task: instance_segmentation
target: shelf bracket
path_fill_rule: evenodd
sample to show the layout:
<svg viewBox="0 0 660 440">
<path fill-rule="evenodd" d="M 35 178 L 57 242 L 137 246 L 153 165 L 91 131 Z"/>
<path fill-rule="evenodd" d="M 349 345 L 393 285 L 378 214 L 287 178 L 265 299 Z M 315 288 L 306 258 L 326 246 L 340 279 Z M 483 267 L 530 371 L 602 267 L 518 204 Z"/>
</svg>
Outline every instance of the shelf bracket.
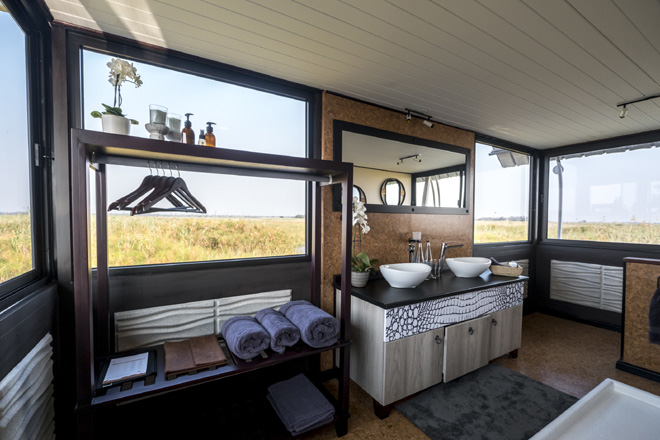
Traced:
<svg viewBox="0 0 660 440">
<path fill-rule="evenodd" d="M 327 178 L 328 180 L 325 182 L 320 182 L 320 186 L 322 187 L 332 185 L 334 184 L 332 175 L 328 175 Z"/>
</svg>

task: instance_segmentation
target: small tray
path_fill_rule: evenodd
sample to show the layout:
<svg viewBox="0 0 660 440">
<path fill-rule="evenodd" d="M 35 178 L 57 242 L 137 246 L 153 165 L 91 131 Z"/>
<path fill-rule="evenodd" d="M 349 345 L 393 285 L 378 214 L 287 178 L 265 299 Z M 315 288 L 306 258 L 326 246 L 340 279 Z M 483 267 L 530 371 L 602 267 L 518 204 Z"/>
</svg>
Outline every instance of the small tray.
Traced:
<svg viewBox="0 0 660 440">
<path fill-rule="evenodd" d="M 522 266 L 515 267 L 511 267 L 503 265 L 499 266 L 497 265 L 491 264 L 490 269 L 493 274 L 498 276 L 502 276 L 517 277 L 521 275 L 523 270 Z"/>
</svg>

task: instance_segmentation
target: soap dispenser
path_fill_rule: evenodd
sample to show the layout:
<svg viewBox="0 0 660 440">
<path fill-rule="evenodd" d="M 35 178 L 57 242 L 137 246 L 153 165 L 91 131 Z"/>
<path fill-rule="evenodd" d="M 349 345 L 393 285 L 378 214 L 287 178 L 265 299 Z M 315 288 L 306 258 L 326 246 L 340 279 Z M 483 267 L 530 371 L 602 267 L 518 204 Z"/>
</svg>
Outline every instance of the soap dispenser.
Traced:
<svg viewBox="0 0 660 440">
<path fill-rule="evenodd" d="M 215 124 L 214 122 L 207 122 L 206 132 L 205 137 L 206 145 L 208 146 L 215 147 L 216 142 L 215 137 L 213 133 L 213 129 L 212 125 L 216 125 Z"/>
<path fill-rule="evenodd" d="M 204 130 L 202 129 L 200 129 L 199 139 L 197 144 L 203 146 L 206 145 L 205 135 L 204 134 Z"/>
<path fill-rule="evenodd" d="M 185 143 L 190 144 L 194 144 L 195 142 L 195 137 L 194 132 L 191 127 L 191 122 L 188 118 L 194 114 L 190 113 L 186 113 L 185 115 L 187 118 L 184 124 L 184 128 L 182 131 L 182 142 Z"/>
</svg>

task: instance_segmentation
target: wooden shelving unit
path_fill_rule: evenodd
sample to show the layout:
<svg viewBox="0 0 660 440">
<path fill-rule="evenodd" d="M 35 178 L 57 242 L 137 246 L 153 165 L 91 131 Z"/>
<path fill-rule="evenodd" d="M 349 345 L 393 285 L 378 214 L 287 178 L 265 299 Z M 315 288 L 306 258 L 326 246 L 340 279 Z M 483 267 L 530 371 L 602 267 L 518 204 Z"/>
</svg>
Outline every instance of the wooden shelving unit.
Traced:
<svg viewBox="0 0 660 440">
<path fill-rule="evenodd" d="M 77 430 L 79 438 L 89 438 L 94 410 L 102 407 L 144 398 L 171 391 L 218 380 L 247 371 L 252 371 L 334 350 L 338 358 L 332 374 L 338 381 L 335 426 L 338 436 L 347 433 L 349 376 L 350 316 L 350 285 L 351 207 L 353 181 L 351 164 L 320 160 L 197 146 L 90 131 L 71 129 L 71 173 L 73 232 L 75 332 L 76 338 L 76 362 Z M 137 380 L 130 389 L 122 391 L 119 387 L 113 387 L 100 394 L 96 393 L 97 371 L 97 359 L 110 354 L 109 281 L 107 251 L 107 229 L 106 164 L 147 167 L 150 161 L 163 161 L 182 171 L 189 171 L 310 181 L 312 185 L 311 286 L 311 303 L 320 306 L 321 278 L 321 186 L 339 184 L 342 188 L 342 267 L 340 336 L 338 344 L 320 349 L 302 347 L 280 354 L 274 353 L 265 359 L 257 358 L 248 363 L 235 358 L 232 365 L 166 380 L 164 373 L 164 359 L 162 346 L 155 347 L 157 354 L 157 372 L 152 384 Z M 95 286 L 92 286 L 89 190 L 89 168 L 95 169 L 96 205 L 97 273 Z M 94 340 L 102 342 L 95 347 Z"/>
</svg>

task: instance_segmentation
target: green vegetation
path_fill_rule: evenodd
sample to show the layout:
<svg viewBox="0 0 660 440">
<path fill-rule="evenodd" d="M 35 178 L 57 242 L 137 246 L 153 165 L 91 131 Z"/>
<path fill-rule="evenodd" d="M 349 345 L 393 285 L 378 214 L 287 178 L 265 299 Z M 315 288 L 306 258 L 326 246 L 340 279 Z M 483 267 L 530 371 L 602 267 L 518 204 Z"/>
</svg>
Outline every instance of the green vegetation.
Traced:
<svg viewBox="0 0 660 440">
<path fill-rule="evenodd" d="M 305 219 L 289 218 L 230 218 L 192 217 L 140 216 L 108 215 L 108 257 L 110 266 L 125 266 L 179 262 L 203 261 L 291 255 L 304 253 L 305 239 Z"/>
<path fill-rule="evenodd" d="M 660 224 L 654 223 L 595 223 L 580 222 L 576 223 L 562 223 L 562 239 L 572 240 L 646 244 L 660 244 Z M 527 241 L 527 222 L 521 221 L 508 221 L 476 220 L 475 225 L 475 243 L 492 243 L 512 241 Z M 557 238 L 557 222 L 550 222 L 548 226 L 548 238 Z"/>
<path fill-rule="evenodd" d="M 0 215 L 0 282 L 4 282 L 10 279 L 27 272 L 32 269 L 32 248 L 30 218 L 30 214 L 26 213 L 24 214 L 14 214 Z"/>
<path fill-rule="evenodd" d="M 514 221 L 506 220 L 502 221 L 488 220 L 476 220 L 475 224 L 474 243 L 494 243 L 514 241 L 526 241 L 528 238 L 528 223 L 525 221 Z"/>
<path fill-rule="evenodd" d="M 277 256 L 300 254 L 304 252 L 305 238 L 305 218 L 224 218 L 109 215 L 109 262 L 111 266 L 123 266 Z M 32 269 L 32 256 L 30 214 L 0 214 L 0 282 L 6 281 Z M 629 243 L 660 244 L 660 224 L 638 223 L 564 223 L 562 229 L 562 239 Z M 520 221 L 480 221 L 475 221 L 475 243 L 489 243 L 513 241 L 523 241 L 527 239 L 527 223 Z M 553 222 L 549 226 L 549 237 L 556 237 L 557 225 Z"/>
</svg>

